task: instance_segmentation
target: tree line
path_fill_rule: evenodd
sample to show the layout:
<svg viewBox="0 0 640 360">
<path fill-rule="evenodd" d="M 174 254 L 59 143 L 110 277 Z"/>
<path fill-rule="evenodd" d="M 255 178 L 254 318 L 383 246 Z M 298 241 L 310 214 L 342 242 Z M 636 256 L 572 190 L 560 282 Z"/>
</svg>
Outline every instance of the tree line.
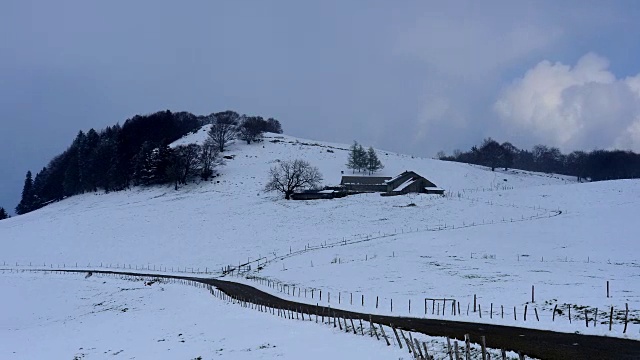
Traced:
<svg viewBox="0 0 640 360">
<path fill-rule="evenodd" d="M 20 202 L 15 210 L 17 214 L 24 214 L 69 196 L 102 190 L 106 192 L 123 190 L 136 186 L 172 183 L 176 189 L 196 176 L 208 181 L 215 174 L 214 168 L 221 163 L 219 155 L 231 141 L 237 138 L 247 142 L 259 141 L 263 132 L 282 133 L 282 127 L 278 120 L 271 118 L 266 120 L 259 116 L 241 115 L 233 111 L 227 111 L 198 116 L 187 112 L 172 112 L 168 110 L 146 115 L 138 115 L 126 120 L 122 126 L 117 124 L 98 131 L 92 129 L 87 132 L 80 131 L 69 147 L 62 153 L 56 156 L 33 177 L 31 171 L 27 172 Z M 208 140 L 202 145 L 193 144 L 170 147 L 171 143 L 188 134 L 199 130 L 204 124 L 211 124 Z"/>
<path fill-rule="evenodd" d="M 512 168 L 531 171 L 562 174 L 576 177 L 578 181 L 596 181 L 635 178 L 640 177 L 640 155 L 630 151 L 614 150 L 575 151 L 564 155 L 558 148 L 541 145 L 535 145 L 531 150 L 519 149 L 509 142 L 499 143 L 491 138 L 486 138 L 480 146 L 473 146 L 467 153 L 456 149 L 452 155 L 447 155 L 442 151 L 437 154 L 439 159 L 487 166 L 494 170 L 498 168 L 508 169 Z"/>
</svg>

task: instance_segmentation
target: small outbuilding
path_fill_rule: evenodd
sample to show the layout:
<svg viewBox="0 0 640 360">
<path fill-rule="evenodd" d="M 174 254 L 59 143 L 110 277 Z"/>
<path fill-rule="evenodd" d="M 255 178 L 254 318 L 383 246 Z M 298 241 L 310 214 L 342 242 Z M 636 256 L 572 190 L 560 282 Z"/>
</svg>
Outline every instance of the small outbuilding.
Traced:
<svg viewBox="0 0 640 360">
<path fill-rule="evenodd" d="M 347 196 L 347 193 L 343 191 L 332 190 L 330 189 L 323 190 L 307 190 L 300 192 L 292 194 L 291 197 L 292 200 L 309 200 L 330 199 L 339 198 Z"/>
</svg>

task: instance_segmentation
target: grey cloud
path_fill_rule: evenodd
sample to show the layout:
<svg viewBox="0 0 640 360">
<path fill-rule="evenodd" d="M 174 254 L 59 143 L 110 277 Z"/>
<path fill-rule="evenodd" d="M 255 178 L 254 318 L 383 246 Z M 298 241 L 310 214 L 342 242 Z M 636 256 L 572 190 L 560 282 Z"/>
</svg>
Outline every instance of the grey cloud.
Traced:
<svg viewBox="0 0 640 360">
<path fill-rule="evenodd" d="M 605 46 L 639 50 L 637 39 L 619 34 L 635 33 L 634 13 L 622 4 L 586 4 L 582 2 L 523 1 L 455 1 L 443 2 L 323 1 L 314 3 L 293 1 L 179 2 L 162 0 L 89 2 L 81 0 L 50 1 L 25 0 L 1 2 L 0 13 L 0 103 L 3 109 L 0 153 L 12 155 L 0 157 L 0 171 L 12 174 L 0 194 L 0 206 L 15 207 L 26 169 L 38 171 L 52 155 L 65 149 L 79 129 L 100 128 L 138 114 L 167 109 L 204 113 L 229 109 L 279 118 L 290 135 L 349 143 L 354 139 L 380 148 L 430 157 L 442 149 L 467 148 L 487 135 L 505 139 L 512 135 L 491 109 L 505 81 L 510 82 L 544 58 L 565 60 Z"/>
</svg>

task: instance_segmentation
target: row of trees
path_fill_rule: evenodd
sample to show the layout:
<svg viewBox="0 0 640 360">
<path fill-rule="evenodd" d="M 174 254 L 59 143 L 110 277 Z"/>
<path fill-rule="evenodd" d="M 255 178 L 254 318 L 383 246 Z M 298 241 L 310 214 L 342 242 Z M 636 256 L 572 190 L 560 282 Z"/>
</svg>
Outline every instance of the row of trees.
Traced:
<svg viewBox="0 0 640 360">
<path fill-rule="evenodd" d="M 264 132 L 282 133 L 282 127 L 278 120 L 271 118 L 266 120 L 259 116 L 252 116 L 240 115 L 232 111 L 218 113 L 210 120 L 212 125 L 209 131 L 209 136 L 211 140 L 217 147 L 219 152 L 223 152 L 228 144 L 237 139 L 244 140 L 248 145 L 252 142 L 261 141 Z"/>
<path fill-rule="evenodd" d="M 584 180 L 595 181 L 634 178 L 640 177 L 640 155 L 630 151 L 612 150 L 595 150 L 590 152 L 576 151 L 564 155 L 557 147 L 548 147 L 544 145 L 536 145 L 530 150 L 520 149 L 508 142 L 500 143 L 488 137 L 479 147 L 473 146 L 470 151 L 464 152 L 457 150 L 450 157 L 443 152 L 438 152 L 438 157 L 442 160 L 462 162 L 487 166 L 494 170 L 499 167 L 506 169 L 511 168 L 549 173 L 555 173 L 574 176 L 580 181 Z"/>
<path fill-rule="evenodd" d="M 85 133 L 80 131 L 68 149 L 55 157 L 33 177 L 31 171 L 27 173 L 20 203 L 16 208 L 16 213 L 23 214 L 69 196 L 101 190 L 106 192 L 123 190 L 133 185 L 147 185 L 173 183 L 176 188 L 197 176 L 207 180 L 213 176 L 215 166 L 220 163 L 219 154 L 231 140 L 239 138 L 249 143 L 260 138 L 262 132 L 283 132 L 280 123 L 274 119 L 265 120 L 261 117 L 245 116 L 232 111 L 226 111 L 203 116 L 199 116 L 186 112 L 173 113 L 167 110 L 148 115 L 136 115 L 121 126 L 117 124 L 98 132 L 92 129 Z M 196 131 L 205 124 L 212 124 L 210 139 L 203 145 L 189 145 L 170 148 L 169 144 L 191 132 Z M 220 138 L 217 129 L 228 129 Z"/>
<path fill-rule="evenodd" d="M 366 150 L 354 140 L 354 144 L 350 148 L 348 157 L 347 168 L 352 169 L 353 173 L 357 170 L 359 172 L 363 171 L 371 174 L 385 168 L 379 159 L 373 147 L 370 147 Z"/>
</svg>

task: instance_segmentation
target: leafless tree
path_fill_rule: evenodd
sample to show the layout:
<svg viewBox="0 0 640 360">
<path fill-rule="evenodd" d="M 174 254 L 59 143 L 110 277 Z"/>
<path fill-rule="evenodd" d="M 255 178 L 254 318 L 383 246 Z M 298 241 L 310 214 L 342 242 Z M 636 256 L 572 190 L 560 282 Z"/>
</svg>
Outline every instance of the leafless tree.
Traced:
<svg viewBox="0 0 640 360">
<path fill-rule="evenodd" d="M 216 114 L 209 131 L 209 136 L 218 149 L 219 152 L 224 152 L 226 146 L 236 138 L 239 115 L 234 112 L 230 111 Z"/>
<path fill-rule="evenodd" d="M 213 176 L 214 172 L 214 168 L 218 165 L 222 164 L 222 160 L 219 158 L 219 154 L 218 149 L 211 139 L 207 139 L 201 147 L 199 158 L 202 179 L 206 181 Z"/>
<path fill-rule="evenodd" d="M 193 175 L 198 166 L 199 160 L 199 155 L 201 151 L 201 147 L 196 144 L 190 144 L 188 145 L 182 145 L 178 146 L 174 149 L 175 159 L 175 164 L 177 165 L 177 169 L 178 181 L 183 184 L 186 184 L 187 180 Z"/>
<path fill-rule="evenodd" d="M 322 180 L 322 176 L 317 167 L 312 166 L 304 160 L 297 159 L 292 161 L 282 161 L 276 166 L 270 169 L 269 176 L 269 180 L 265 187 L 265 191 L 279 191 L 285 195 L 285 199 L 289 200 L 294 192 L 299 189 L 310 188 L 314 188 L 318 186 Z"/>
<path fill-rule="evenodd" d="M 240 139 L 246 141 L 249 145 L 252 141 L 256 141 L 263 136 L 262 134 L 268 123 L 261 117 L 257 116 L 251 116 L 247 117 L 243 116 L 240 123 L 238 127 L 238 135 Z"/>
</svg>

